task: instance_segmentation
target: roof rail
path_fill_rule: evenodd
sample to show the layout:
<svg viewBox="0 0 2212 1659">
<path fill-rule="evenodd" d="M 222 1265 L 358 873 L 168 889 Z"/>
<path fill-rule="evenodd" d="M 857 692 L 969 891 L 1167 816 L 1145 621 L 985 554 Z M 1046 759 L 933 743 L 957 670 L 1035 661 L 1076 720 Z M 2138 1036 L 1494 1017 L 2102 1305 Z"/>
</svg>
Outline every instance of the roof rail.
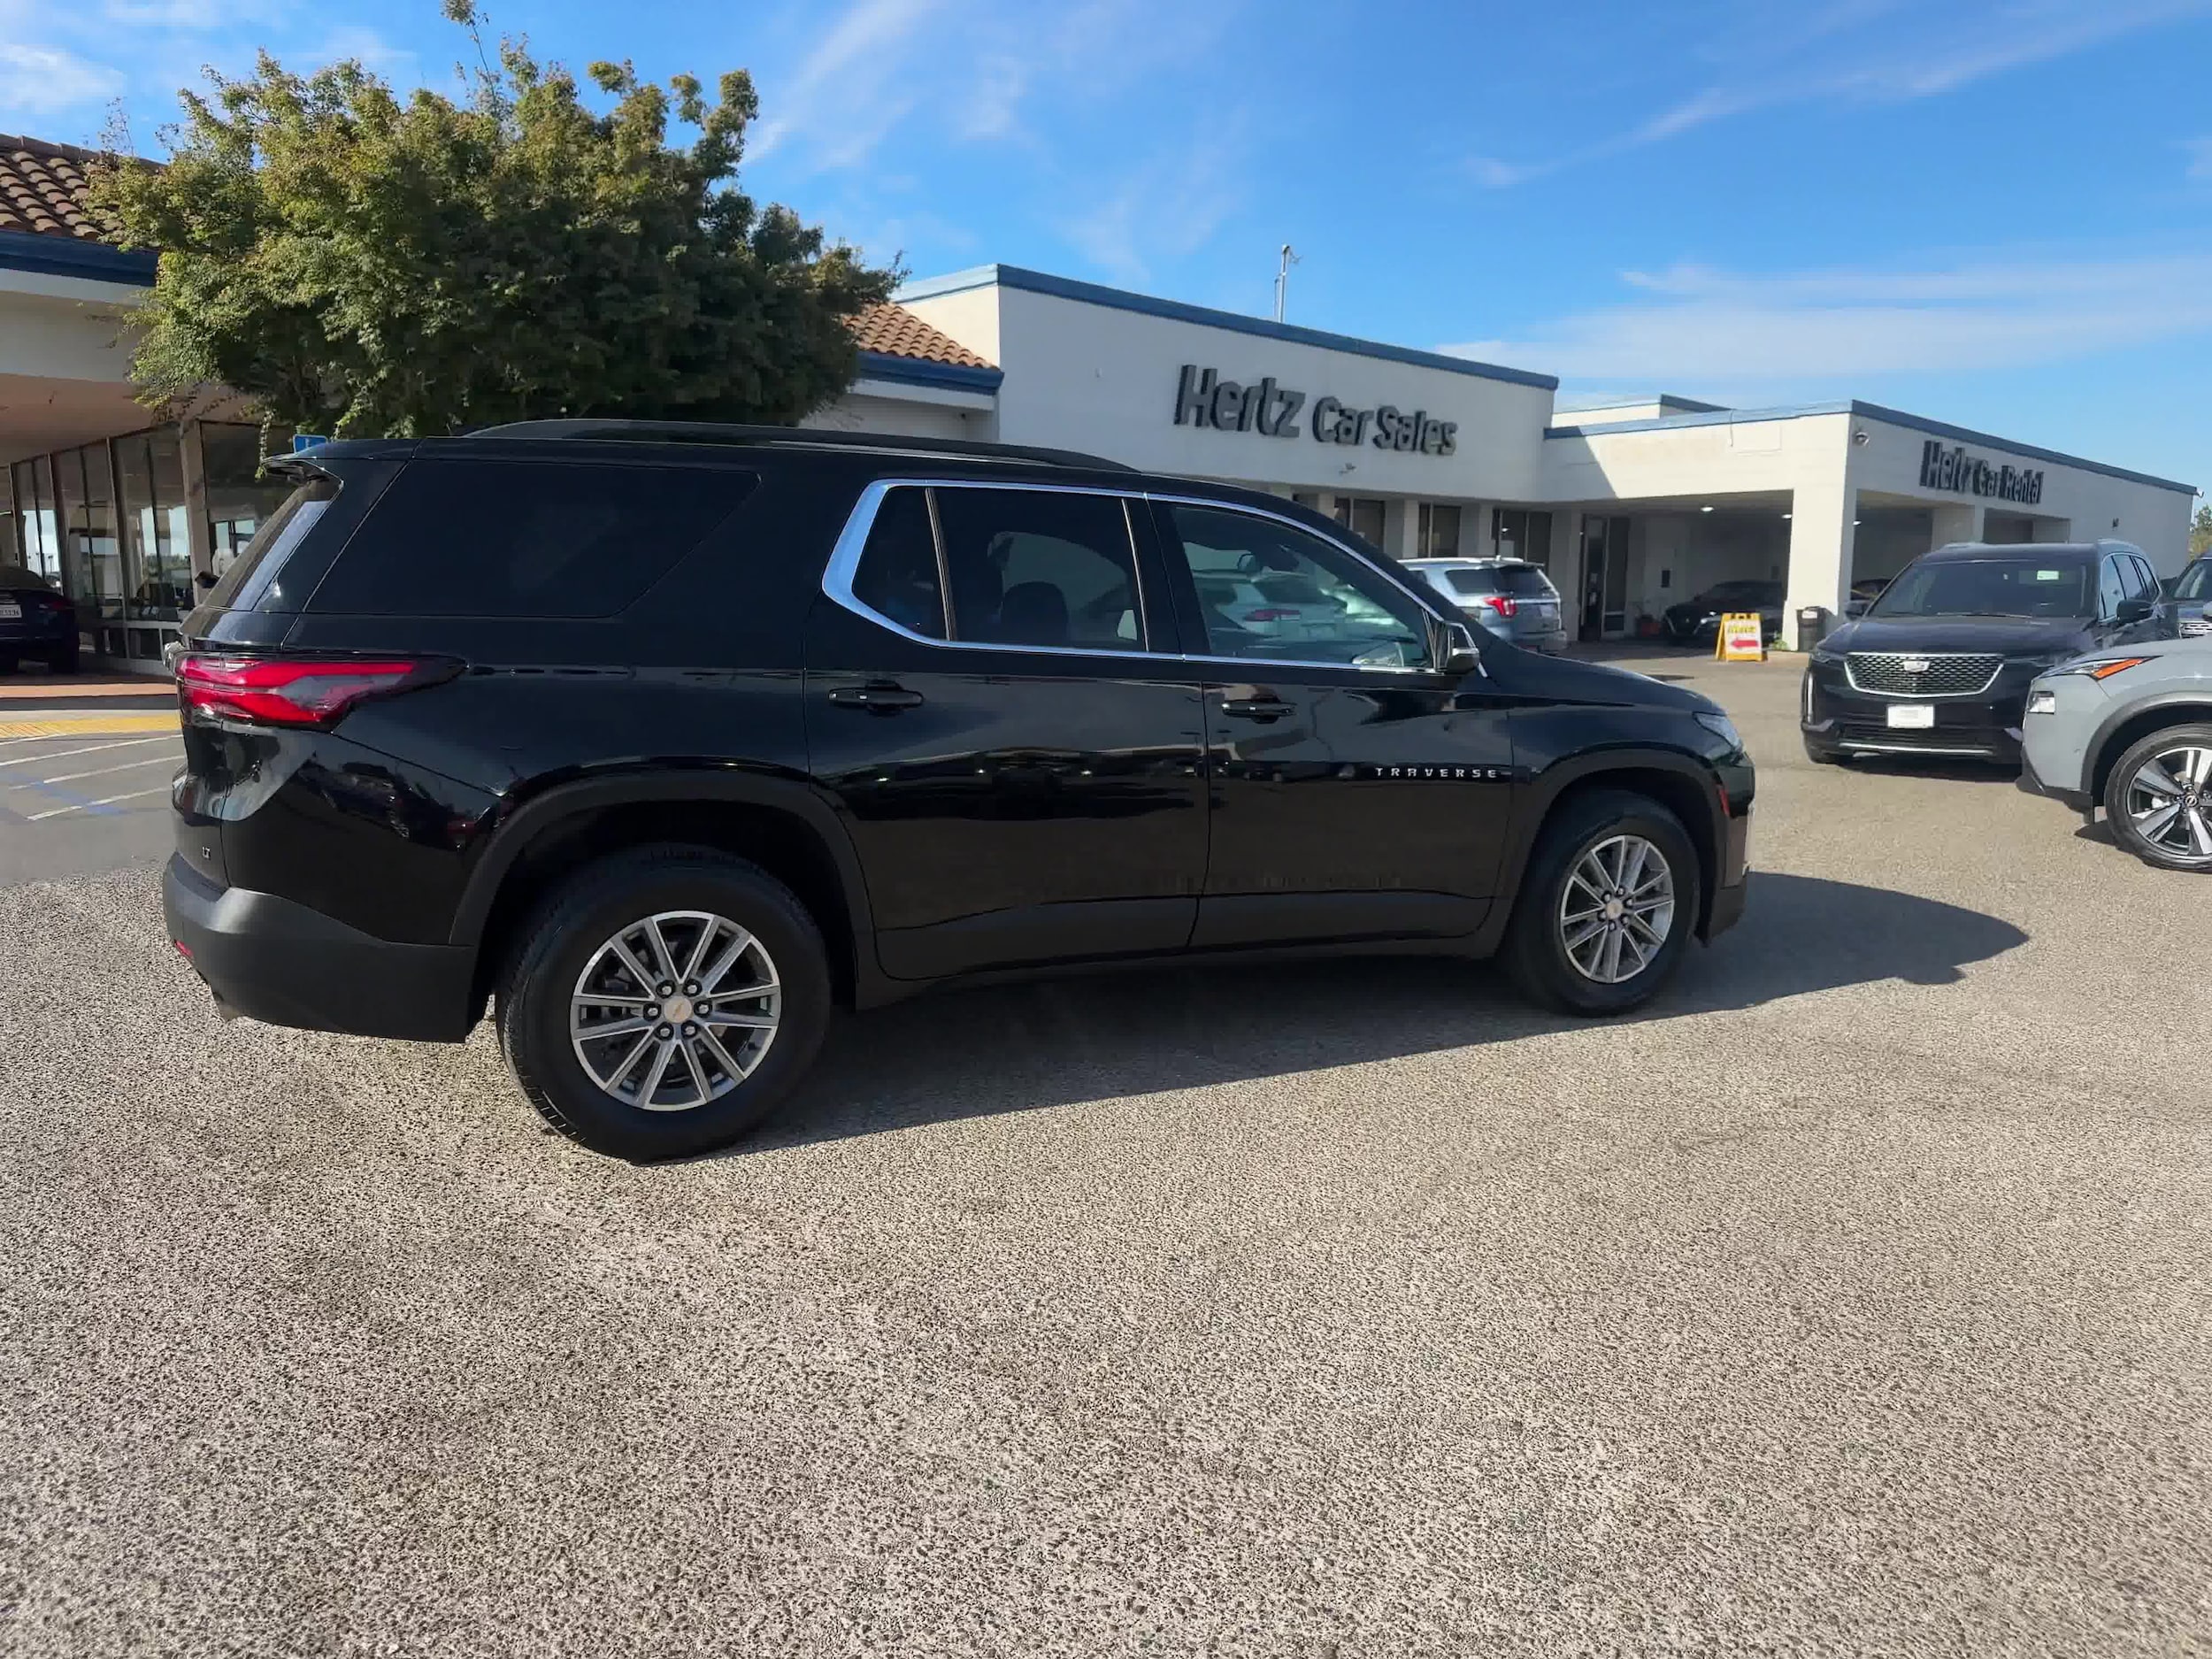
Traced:
<svg viewBox="0 0 2212 1659">
<path fill-rule="evenodd" d="M 1134 471 L 1125 464 L 1079 451 L 963 440 L 832 431 L 758 425 L 611 419 L 565 418 L 519 421 L 477 429 L 468 437 L 612 442 L 654 442 L 900 453 L 1029 465 L 1064 465 L 1113 472 Z"/>
</svg>

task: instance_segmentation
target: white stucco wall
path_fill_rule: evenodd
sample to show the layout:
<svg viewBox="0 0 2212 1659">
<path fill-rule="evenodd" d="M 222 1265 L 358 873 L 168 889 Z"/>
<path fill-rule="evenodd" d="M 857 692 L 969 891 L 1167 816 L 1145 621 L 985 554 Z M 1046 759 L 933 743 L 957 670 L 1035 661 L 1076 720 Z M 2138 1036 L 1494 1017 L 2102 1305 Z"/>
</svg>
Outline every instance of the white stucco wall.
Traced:
<svg viewBox="0 0 2212 1659">
<path fill-rule="evenodd" d="M 1530 498 L 1537 486 L 1551 389 L 1000 284 L 900 303 L 979 352 L 991 341 L 1006 378 L 999 395 L 997 435 L 1002 442 L 1072 447 L 1151 471 L 1345 493 L 1450 500 Z M 1307 396 L 1288 437 L 1175 422 L 1179 369 L 1187 363 L 1250 387 L 1267 376 Z M 1385 406 L 1455 423 L 1455 453 L 1446 456 L 1318 442 L 1310 416 L 1324 396 L 1357 410 Z"/>
</svg>

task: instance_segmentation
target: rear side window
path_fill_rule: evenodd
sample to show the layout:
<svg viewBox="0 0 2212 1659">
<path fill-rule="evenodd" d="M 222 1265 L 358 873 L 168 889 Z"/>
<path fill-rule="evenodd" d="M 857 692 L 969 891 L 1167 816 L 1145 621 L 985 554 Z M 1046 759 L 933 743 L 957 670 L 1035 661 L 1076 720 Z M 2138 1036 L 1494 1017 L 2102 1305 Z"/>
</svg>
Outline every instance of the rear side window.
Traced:
<svg viewBox="0 0 2212 1659">
<path fill-rule="evenodd" d="M 955 638 L 1010 645 L 1125 650 L 1145 649 L 1140 591 L 1128 518 L 1122 498 L 1075 492 L 946 487 L 933 491 L 951 594 Z"/>
<path fill-rule="evenodd" d="M 879 505 L 851 584 L 854 597 L 880 616 L 916 634 L 938 641 L 945 638 L 945 616 L 926 492 L 919 487 L 889 490 Z"/>
<path fill-rule="evenodd" d="M 628 607 L 745 500 L 757 480 L 749 474 L 721 470 L 539 462 L 417 460 L 400 472 L 316 593 L 311 608 L 319 613 L 584 619 L 610 617 Z"/>
<path fill-rule="evenodd" d="M 285 564 L 340 493 L 340 484 L 332 477 L 318 474 L 298 487 L 258 528 L 223 572 L 203 603 L 215 609 L 251 608 L 279 578 Z"/>
</svg>

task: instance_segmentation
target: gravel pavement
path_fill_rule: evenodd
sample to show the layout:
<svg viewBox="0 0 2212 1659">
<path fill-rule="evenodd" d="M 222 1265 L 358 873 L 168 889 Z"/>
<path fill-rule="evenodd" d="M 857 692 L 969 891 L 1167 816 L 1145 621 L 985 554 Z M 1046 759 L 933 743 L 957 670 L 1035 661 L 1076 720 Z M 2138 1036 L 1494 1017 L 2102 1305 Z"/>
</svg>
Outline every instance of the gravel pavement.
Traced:
<svg viewBox="0 0 2212 1659">
<path fill-rule="evenodd" d="M 1526 1011 L 1485 970 L 1430 962 L 1181 972 L 933 997 L 841 1023 L 823 1070 L 767 1135 L 732 1156 L 649 1169 L 601 1159 L 539 1130 L 483 1039 L 448 1050 L 221 1025 L 164 941 L 149 864 L 0 891 L 0 1654 L 792 1655 L 2183 1654 L 2212 1651 L 2212 1104 L 2205 1059 L 2208 884 L 2147 870 L 1992 775 L 1809 768 L 1792 724 L 1796 668 L 1674 661 L 1738 714 L 1763 768 L 1751 913 L 1640 1020 L 1575 1025 Z"/>
</svg>

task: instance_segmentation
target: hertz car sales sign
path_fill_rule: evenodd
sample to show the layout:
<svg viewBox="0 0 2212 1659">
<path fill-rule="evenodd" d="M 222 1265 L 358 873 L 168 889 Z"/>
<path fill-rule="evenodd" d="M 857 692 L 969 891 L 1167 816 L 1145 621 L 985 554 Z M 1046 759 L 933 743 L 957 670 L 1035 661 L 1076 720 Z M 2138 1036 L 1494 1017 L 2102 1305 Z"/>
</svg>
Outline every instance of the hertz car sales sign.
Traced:
<svg viewBox="0 0 2212 1659">
<path fill-rule="evenodd" d="M 1310 401 L 1305 392 L 1279 385 L 1271 376 L 1247 384 L 1222 378 L 1215 368 L 1184 364 L 1179 370 L 1173 423 L 1275 438 L 1295 438 L 1302 434 L 1299 419 Z M 1388 403 L 1373 408 L 1351 408 L 1332 396 L 1313 398 L 1304 431 L 1318 442 L 1444 457 L 1455 454 L 1456 421 L 1437 420 L 1424 410 L 1404 411 Z"/>
<path fill-rule="evenodd" d="M 1947 448 L 1940 441 L 1931 439 L 1924 442 L 1919 481 L 1922 487 L 2029 504 L 2039 503 L 2045 474 L 2040 471 L 1992 464 L 1970 455 L 1962 445 Z"/>
</svg>

